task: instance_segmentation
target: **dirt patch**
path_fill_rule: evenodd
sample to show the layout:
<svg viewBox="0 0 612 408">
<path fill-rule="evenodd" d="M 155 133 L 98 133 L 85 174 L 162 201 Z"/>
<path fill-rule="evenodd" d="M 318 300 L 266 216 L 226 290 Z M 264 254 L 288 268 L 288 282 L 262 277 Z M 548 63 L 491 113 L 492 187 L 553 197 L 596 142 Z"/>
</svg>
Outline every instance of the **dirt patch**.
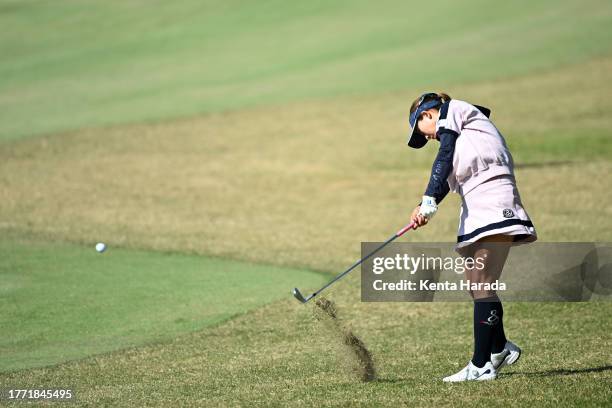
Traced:
<svg viewBox="0 0 612 408">
<path fill-rule="evenodd" d="M 316 300 L 315 304 L 314 313 L 317 320 L 325 322 L 335 334 L 341 338 L 352 364 L 355 373 L 361 381 L 366 382 L 374 380 L 376 375 L 372 355 L 365 345 L 363 341 L 359 338 L 349 329 L 345 328 L 338 319 L 336 305 L 331 301 L 323 297 Z"/>
</svg>

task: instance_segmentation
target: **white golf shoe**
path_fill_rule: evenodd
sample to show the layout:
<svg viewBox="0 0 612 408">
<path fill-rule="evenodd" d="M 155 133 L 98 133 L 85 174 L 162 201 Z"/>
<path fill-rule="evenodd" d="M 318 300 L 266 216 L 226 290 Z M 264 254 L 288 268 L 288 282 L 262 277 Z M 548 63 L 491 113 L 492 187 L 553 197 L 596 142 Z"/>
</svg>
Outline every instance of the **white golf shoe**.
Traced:
<svg viewBox="0 0 612 408">
<path fill-rule="evenodd" d="M 470 361 L 466 367 L 457 373 L 447 377 L 442 380 L 445 382 L 451 382 L 474 381 L 492 380 L 497 377 L 497 373 L 492 363 L 488 362 L 481 368 L 477 367 Z"/>
<path fill-rule="evenodd" d="M 507 365 L 511 365 L 515 363 L 520 357 L 521 353 L 521 349 L 515 344 L 509 341 L 507 341 L 503 350 L 499 353 L 491 354 L 491 361 L 495 369 L 498 370 Z"/>
</svg>

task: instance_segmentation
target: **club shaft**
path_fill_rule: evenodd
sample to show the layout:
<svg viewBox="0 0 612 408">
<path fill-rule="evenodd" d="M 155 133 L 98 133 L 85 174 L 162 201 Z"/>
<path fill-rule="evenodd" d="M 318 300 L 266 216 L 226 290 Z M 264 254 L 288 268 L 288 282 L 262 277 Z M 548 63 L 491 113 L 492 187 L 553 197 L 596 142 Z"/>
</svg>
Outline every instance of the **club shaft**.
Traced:
<svg viewBox="0 0 612 408">
<path fill-rule="evenodd" d="M 315 292 L 306 299 L 307 301 L 314 297 L 327 288 L 350 272 L 355 268 L 361 264 L 377 252 L 412 228 L 413 224 L 409 224 L 400 230 L 386 241 L 379 246 L 374 250 L 364 257 L 359 260 L 342 273 L 338 275 L 324 286 Z"/>
</svg>

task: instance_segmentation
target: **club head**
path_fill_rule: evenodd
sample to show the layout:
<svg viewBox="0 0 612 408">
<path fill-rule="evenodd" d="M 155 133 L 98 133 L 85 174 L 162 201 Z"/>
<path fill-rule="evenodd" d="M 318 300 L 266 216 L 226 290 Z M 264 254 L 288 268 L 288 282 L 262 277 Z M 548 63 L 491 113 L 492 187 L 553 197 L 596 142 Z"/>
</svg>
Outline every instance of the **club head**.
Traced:
<svg viewBox="0 0 612 408">
<path fill-rule="evenodd" d="M 307 301 L 300 292 L 298 288 L 294 288 L 292 292 L 294 297 L 299 301 L 302 303 L 306 303 Z"/>
</svg>

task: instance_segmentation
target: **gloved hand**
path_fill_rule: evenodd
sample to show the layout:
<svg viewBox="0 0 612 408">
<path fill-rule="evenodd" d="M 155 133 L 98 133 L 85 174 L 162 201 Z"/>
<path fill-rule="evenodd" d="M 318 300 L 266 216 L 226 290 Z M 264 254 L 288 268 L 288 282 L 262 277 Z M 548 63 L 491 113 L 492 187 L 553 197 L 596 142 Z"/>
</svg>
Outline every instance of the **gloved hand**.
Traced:
<svg viewBox="0 0 612 408">
<path fill-rule="evenodd" d="M 419 214 L 425 217 L 429 220 L 434 216 L 438 208 L 434 197 L 427 196 L 423 196 L 422 202 L 420 208 Z"/>
</svg>

